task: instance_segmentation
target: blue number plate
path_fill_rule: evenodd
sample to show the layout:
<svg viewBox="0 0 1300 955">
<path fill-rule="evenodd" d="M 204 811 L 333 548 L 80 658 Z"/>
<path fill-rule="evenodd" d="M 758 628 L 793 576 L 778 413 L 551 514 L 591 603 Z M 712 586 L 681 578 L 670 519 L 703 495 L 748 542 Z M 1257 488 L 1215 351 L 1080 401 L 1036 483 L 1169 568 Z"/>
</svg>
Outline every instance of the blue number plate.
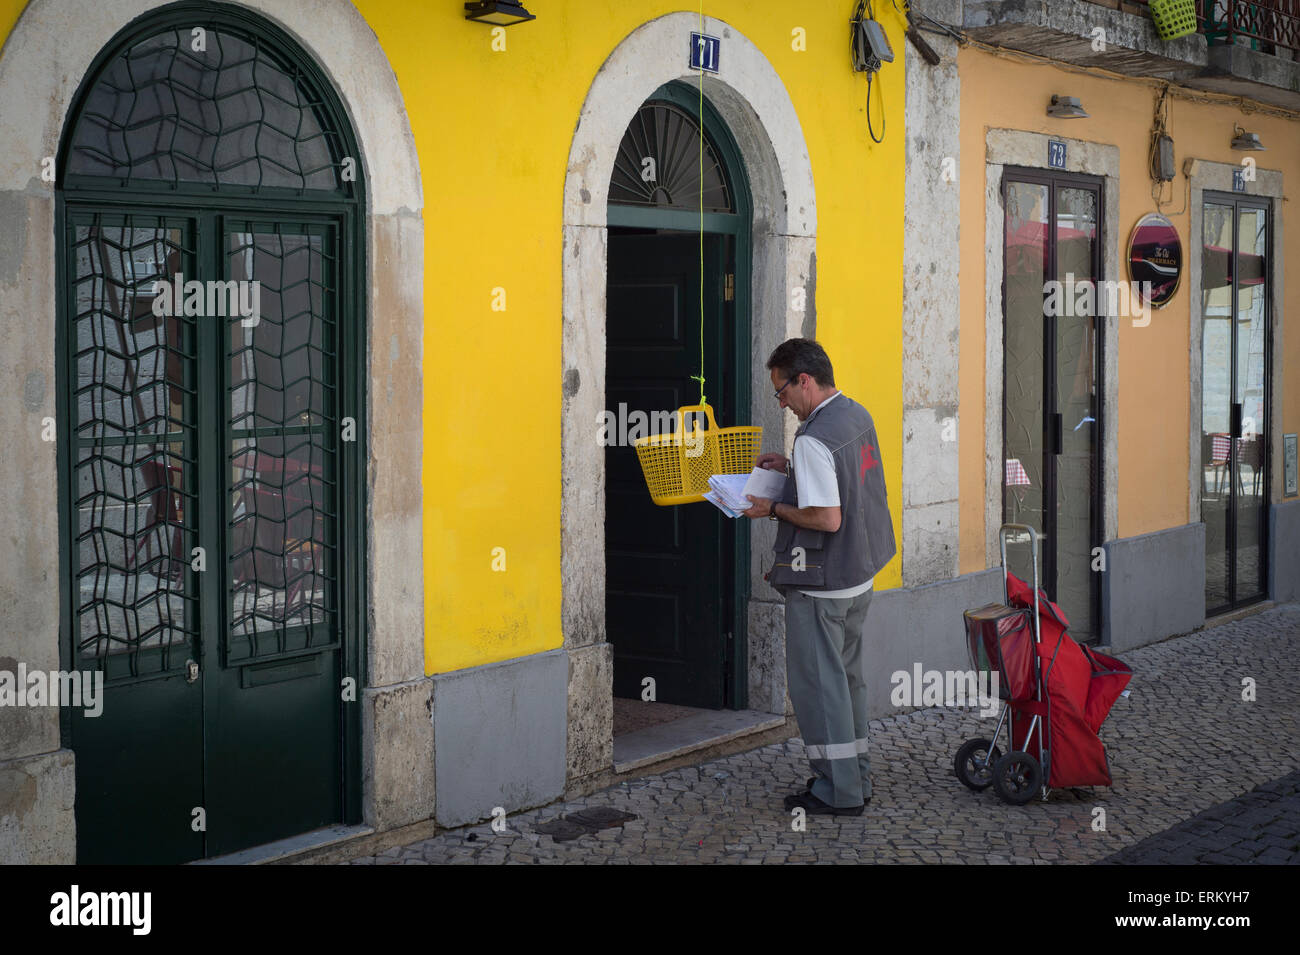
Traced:
<svg viewBox="0 0 1300 955">
<path fill-rule="evenodd" d="M 1048 147 L 1048 167 L 1065 169 L 1066 165 L 1066 154 L 1067 150 L 1066 143 L 1061 141 L 1049 140 Z"/>
<path fill-rule="evenodd" d="M 719 73 L 720 38 L 698 33 L 690 33 L 690 68 L 715 73 Z"/>
</svg>

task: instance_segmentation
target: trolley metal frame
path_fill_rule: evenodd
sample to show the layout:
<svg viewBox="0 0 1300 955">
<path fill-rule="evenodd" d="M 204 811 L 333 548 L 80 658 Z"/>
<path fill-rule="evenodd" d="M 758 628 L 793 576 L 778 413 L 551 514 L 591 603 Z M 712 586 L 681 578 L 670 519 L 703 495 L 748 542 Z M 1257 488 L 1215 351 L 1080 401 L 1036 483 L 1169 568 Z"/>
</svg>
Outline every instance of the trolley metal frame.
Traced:
<svg viewBox="0 0 1300 955">
<path fill-rule="evenodd" d="M 1027 532 L 1029 536 L 1033 569 L 1032 591 L 1033 595 L 1033 628 L 1035 647 L 1034 659 L 1035 675 L 1035 700 L 1041 704 L 1043 700 L 1042 656 L 1036 650 L 1041 643 L 1039 555 L 1039 536 L 1032 526 L 1012 523 L 1002 525 L 999 529 L 999 542 L 1004 581 L 1004 603 L 1010 605 L 1007 552 L 1008 531 Z M 1028 752 L 1028 745 L 1036 731 L 1041 772 L 1041 798 L 1046 800 L 1049 792 L 1047 784 L 1050 756 L 1048 748 L 1044 746 L 1042 719 L 1038 713 L 1033 714 L 1020 748 L 1015 746 L 1010 719 L 1011 705 L 1009 700 L 1003 706 L 991 740 L 995 745 L 1005 722 L 1008 753 Z"/>
</svg>

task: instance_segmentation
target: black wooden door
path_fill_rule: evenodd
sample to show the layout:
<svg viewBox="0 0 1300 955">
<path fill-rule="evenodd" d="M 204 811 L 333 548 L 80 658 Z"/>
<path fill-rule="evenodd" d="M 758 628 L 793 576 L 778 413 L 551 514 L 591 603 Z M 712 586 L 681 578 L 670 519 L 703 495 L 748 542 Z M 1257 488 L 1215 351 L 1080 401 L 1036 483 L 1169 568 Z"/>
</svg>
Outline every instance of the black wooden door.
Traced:
<svg viewBox="0 0 1300 955">
<path fill-rule="evenodd" d="M 654 679 L 656 701 L 711 708 L 722 708 L 733 607 L 734 535 L 729 521 L 707 502 L 664 508 L 652 503 L 632 444 L 621 445 L 614 434 L 606 451 L 607 634 L 615 650 L 614 695 L 641 699 L 646 678 Z M 722 354 L 729 315 L 723 286 L 725 237 L 705 235 L 703 254 L 704 319 L 701 337 L 701 245 L 699 235 L 626 233 L 611 228 L 609 242 L 606 408 L 620 421 L 638 422 L 635 413 L 669 412 L 698 402 L 701 346 L 707 396 L 720 426 L 734 423 L 732 356 Z"/>
</svg>

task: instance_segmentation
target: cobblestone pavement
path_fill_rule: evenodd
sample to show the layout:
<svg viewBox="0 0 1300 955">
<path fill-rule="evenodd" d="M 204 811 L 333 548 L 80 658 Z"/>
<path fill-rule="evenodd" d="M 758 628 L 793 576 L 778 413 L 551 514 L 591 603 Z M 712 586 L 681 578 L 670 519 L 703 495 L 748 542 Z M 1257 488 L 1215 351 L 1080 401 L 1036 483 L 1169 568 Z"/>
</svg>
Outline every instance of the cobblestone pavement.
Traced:
<svg viewBox="0 0 1300 955">
<path fill-rule="evenodd" d="M 353 861 L 357 864 L 492 863 L 719 863 L 760 864 L 791 862 L 1012 863 L 1099 862 L 1253 789 L 1300 769 L 1300 604 L 1288 604 L 1247 618 L 1120 655 L 1136 670 L 1129 697 L 1118 700 L 1101 734 L 1109 753 L 1114 787 L 1053 792 L 1047 801 L 1016 808 L 1002 803 L 991 790 L 974 794 L 957 782 L 952 769 L 953 754 L 965 738 L 990 735 L 994 723 L 969 709 L 931 708 L 871 722 L 874 796 L 860 817 L 808 816 L 805 831 L 795 831 L 781 799 L 804 786 L 809 771 L 801 740 L 795 739 L 699 765 L 626 782 L 580 799 L 508 816 L 508 832 L 496 833 L 486 824 L 448 831 L 426 840 Z M 611 807 L 637 816 L 626 824 L 561 842 L 535 831 L 538 825 L 589 807 Z M 1266 836 L 1278 836 L 1278 820 L 1261 813 L 1240 817 Z M 1255 701 L 1243 701 L 1244 678 L 1254 680 Z M 1258 861 L 1282 861 L 1264 850 Z M 1233 847 L 1214 849 L 1229 857 Z"/>
<path fill-rule="evenodd" d="M 1120 851 L 1102 862 L 1113 864 L 1300 864 L 1300 772 L 1294 772 L 1280 779 L 1259 786 L 1242 796 L 1211 808 L 1187 821 Z"/>
</svg>

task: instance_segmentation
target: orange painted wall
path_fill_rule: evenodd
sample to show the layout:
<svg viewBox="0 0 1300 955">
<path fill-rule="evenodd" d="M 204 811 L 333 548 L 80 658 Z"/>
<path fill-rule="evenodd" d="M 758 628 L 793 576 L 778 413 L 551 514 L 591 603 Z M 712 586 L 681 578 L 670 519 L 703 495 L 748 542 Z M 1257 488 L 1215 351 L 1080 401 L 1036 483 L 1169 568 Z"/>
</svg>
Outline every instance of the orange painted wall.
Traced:
<svg viewBox="0 0 1300 955">
<path fill-rule="evenodd" d="M 963 573 L 984 569 L 985 256 L 985 139 L 988 128 L 1017 129 L 1115 145 L 1120 148 L 1119 208 L 1103 210 L 1115 223 L 1121 274 L 1107 277 L 1128 280 L 1125 253 L 1130 232 L 1141 215 L 1157 210 L 1146 165 L 1158 88 L 1144 81 L 1072 72 L 1049 66 L 1022 62 L 969 47 L 959 53 L 961 85 L 961 321 L 960 568 Z M 1259 168 L 1281 170 L 1288 188 L 1300 180 L 1300 120 L 1265 114 L 1245 114 L 1232 102 L 1201 103 L 1171 96 L 1167 129 L 1174 140 L 1179 176 L 1165 187 L 1163 213 L 1171 218 L 1183 241 L 1185 268 L 1182 285 L 1167 308 L 1154 312 L 1150 325 L 1143 328 L 1121 318 L 1118 339 L 1118 407 L 1109 409 L 1110 426 L 1118 428 L 1118 534 L 1127 537 L 1181 525 L 1200 518 L 1188 513 L 1189 349 L 1190 296 L 1186 268 L 1189 250 L 1199 244 L 1189 242 L 1188 180 L 1181 172 L 1186 158 L 1236 164 L 1247 154 L 1256 157 Z M 1277 413 L 1285 432 L 1300 431 L 1300 332 L 1274 336 L 1274 370 L 1284 379 Z M 1300 231 L 1284 205 L 1274 224 L 1275 245 L 1284 249 L 1291 264 L 1300 256 Z M 1053 92 L 1078 96 L 1091 117 L 1066 121 L 1047 117 L 1046 108 Z M 1248 154 L 1230 149 L 1235 123 L 1259 134 L 1268 151 Z M 1300 314 L 1300 280 L 1288 284 L 1282 301 L 1274 303 L 1276 316 Z"/>
</svg>

